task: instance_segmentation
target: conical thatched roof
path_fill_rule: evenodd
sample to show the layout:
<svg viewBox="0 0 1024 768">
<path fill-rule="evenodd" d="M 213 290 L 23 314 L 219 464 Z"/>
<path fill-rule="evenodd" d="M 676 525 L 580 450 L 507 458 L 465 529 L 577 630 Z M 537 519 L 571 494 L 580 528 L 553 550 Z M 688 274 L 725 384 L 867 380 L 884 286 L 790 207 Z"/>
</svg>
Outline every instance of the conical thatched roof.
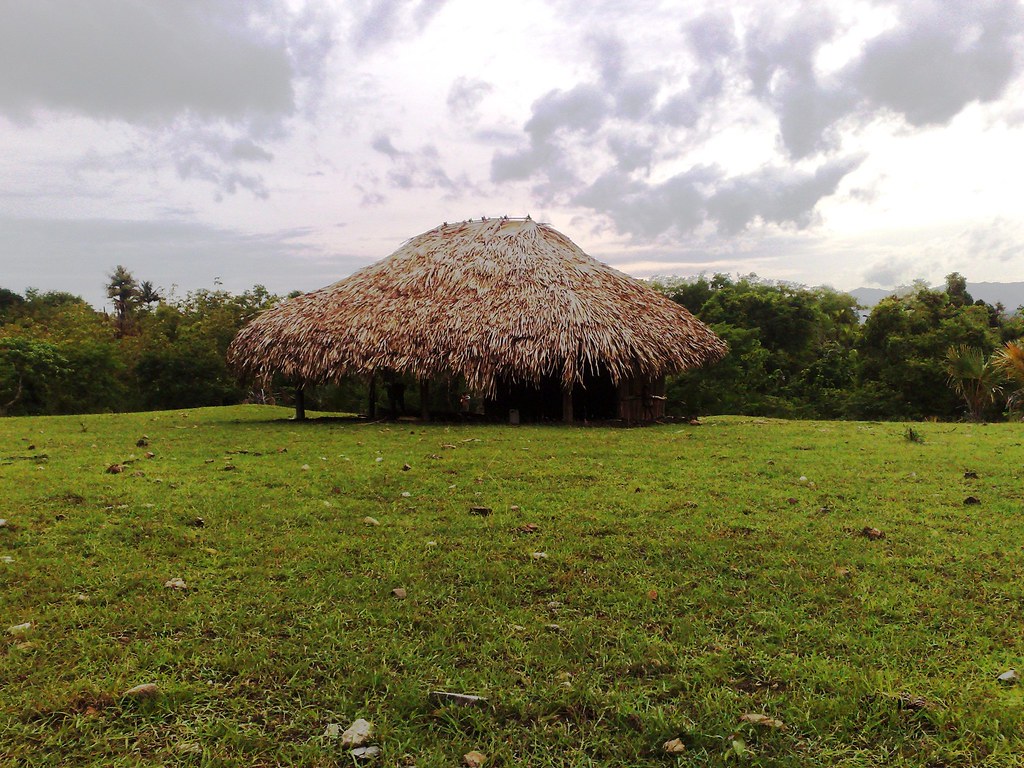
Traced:
<svg viewBox="0 0 1024 768">
<path fill-rule="evenodd" d="M 684 308 L 632 278 L 594 260 L 554 228 L 533 221 L 505 218 L 446 224 L 411 239 L 390 256 L 334 284 L 287 301 L 261 314 L 241 330 L 228 351 L 229 361 L 239 373 L 260 376 L 278 373 L 294 381 L 325 382 L 347 374 L 365 374 L 386 370 L 428 378 L 449 374 L 463 375 L 469 388 L 491 395 L 498 380 L 538 383 L 545 376 L 560 377 L 564 385 L 581 381 L 584 372 L 603 369 L 617 382 L 631 377 L 654 378 L 718 360 L 726 354 L 726 344 Z"/>
</svg>

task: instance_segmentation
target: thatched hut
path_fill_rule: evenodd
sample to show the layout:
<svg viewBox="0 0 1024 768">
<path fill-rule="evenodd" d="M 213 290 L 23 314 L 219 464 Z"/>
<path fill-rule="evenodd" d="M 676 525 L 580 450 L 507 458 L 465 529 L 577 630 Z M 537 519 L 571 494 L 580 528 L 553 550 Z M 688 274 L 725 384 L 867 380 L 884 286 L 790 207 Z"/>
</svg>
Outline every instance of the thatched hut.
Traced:
<svg viewBox="0 0 1024 768">
<path fill-rule="evenodd" d="M 371 377 L 385 372 L 426 381 L 444 376 L 460 378 L 467 390 L 485 398 L 490 412 L 503 418 L 514 408 L 526 418 L 620 418 L 633 421 L 655 418 L 664 414 L 664 376 L 720 359 L 727 351 L 724 343 L 684 308 L 636 280 L 593 259 L 552 227 L 531 220 L 503 218 L 445 224 L 408 241 L 390 256 L 324 288 L 296 297 L 264 312 L 241 330 L 228 351 L 229 361 L 239 373 L 261 377 L 278 374 L 301 385 L 331 381 L 352 373 Z"/>
</svg>

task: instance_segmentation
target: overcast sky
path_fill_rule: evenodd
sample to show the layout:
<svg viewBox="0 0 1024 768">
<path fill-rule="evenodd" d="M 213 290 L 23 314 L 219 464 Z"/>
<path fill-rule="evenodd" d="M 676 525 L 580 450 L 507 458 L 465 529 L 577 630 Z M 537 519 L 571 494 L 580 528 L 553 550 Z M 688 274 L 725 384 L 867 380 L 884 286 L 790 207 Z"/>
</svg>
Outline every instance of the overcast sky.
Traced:
<svg viewBox="0 0 1024 768">
<path fill-rule="evenodd" d="M 0 287 L 70 290 L 100 305 L 105 277 L 118 264 L 176 294 L 219 285 L 236 292 L 261 283 L 277 293 L 318 288 L 394 251 L 406 239 L 449 220 L 524 214 L 551 223 L 592 255 L 635 276 L 739 273 L 842 288 L 885 287 L 960 271 L 972 281 L 1024 281 L 1024 5 L 1016 0 L 657 2 L 651 0 L 351 0 L 333 3 L 267 0 L 0 0 Z"/>
</svg>

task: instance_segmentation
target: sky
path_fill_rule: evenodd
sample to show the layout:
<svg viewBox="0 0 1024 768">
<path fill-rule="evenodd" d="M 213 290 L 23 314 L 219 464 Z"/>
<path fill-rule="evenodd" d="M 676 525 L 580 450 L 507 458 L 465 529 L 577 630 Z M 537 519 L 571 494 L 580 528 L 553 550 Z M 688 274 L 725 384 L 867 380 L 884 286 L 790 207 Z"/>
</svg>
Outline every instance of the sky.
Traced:
<svg viewBox="0 0 1024 768">
<path fill-rule="evenodd" d="M 0 288 L 71 291 L 101 306 L 107 277 L 119 263 L 178 298 L 195 289 L 242 291 L 258 283 L 276 293 L 319 288 L 391 253 L 409 238 L 448 221 L 507 215 L 547 221 L 594 257 L 636 277 L 728 273 L 836 287 L 892 287 L 921 278 L 935 285 L 954 270 L 974 281 L 1024 281 L 1024 4 L 1019 0 L 750 0 L 746 2 L 563 0 L 354 0 L 333 3 L 296 0 L 0 0 Z"/>
</svg>

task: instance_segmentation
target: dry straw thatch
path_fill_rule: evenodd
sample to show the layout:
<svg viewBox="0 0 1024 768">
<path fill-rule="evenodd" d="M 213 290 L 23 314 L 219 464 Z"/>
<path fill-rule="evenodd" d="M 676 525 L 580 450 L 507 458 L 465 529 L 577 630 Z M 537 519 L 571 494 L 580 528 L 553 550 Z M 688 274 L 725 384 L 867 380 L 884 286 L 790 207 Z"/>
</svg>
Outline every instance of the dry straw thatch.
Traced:
<svg viewBox="0 0 1024 768">
<path fill-rule="evenodd" d="M 447 224 L 413 238 L 388 257 L 330 286 L 296 297 L 264 312 L 241 330 L 228 351 L 229 361 L 239 373 L 260 377 L 277 373 L 295 382 L 327 382 L 345 375 L 389 371 L 428 379 L 446 375 L 462 376 L 468 388 L 490 396 L 499 382 L 538 383 L 545 377 L 557 377 L 565 387 L 582 381 L 584 373 L 608 373 L 615 383 L 633 378 L 652 379 L 721 359 L 728 348 L 715 334 L 683 308 L 638 281 L 591 258 L 566 237 L 549 226 L 529 220 L 503 218 Z"/>
</svg>

